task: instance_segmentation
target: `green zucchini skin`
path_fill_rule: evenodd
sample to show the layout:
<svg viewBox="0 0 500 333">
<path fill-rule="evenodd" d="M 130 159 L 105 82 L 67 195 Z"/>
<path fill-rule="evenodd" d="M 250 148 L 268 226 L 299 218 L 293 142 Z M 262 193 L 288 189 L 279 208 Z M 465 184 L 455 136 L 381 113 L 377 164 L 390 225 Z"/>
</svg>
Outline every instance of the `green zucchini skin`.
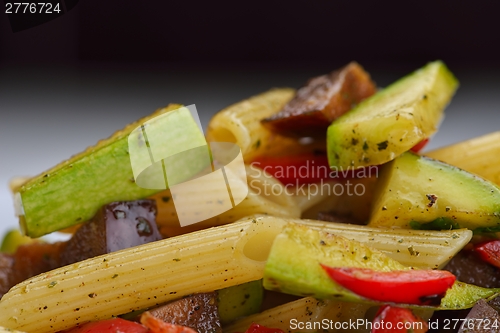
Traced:
<svg viewBox="0 0 500 333">
<path fill-rule="evenodd" d="M 332 168 L 341 169 L 356 168 L 373 165 L 378 165 L 388 162 L 414 146 L 421 141 L 431 136 L 437 129 L 443 116 L 443 111 L 453 96 L 458 86 L 458 82 L 442 61 L 435 61 L 404 77 L 368 98 L 336 120 L 329 127 L 327 133 L 327 147 L 329 163 Z"/>
<path fill-rule="evenodd" d="M 107 139 L 99 141 L 96 145 L 91 147 L 37 176 L 30 179 L 25 183 L 14 190 L 16 205 L 22 231 L 27 235 L 34 238 L 84 222 L 93 217 L 101 206 L 116 201 L 122 201 L 135 200 L 147 197 L 161 190 L 141 187 L 136 184 L 132 167 L 129 149 L 129 134 L 144 123 L 182 107 L 181 105 L 173 104 L 155 112 L 149 116 L 130 124 Z M 206 143 L 194 120 L 185 112 L 178 116 L 174 117 L 174 124 L 170 124 L 160 143 L 173 142 L 175 147 L 179 149 L 184 146 L 186 140 L 193 142 Z M 184 167 L 184 172 L 193 175 L 203 166 L 191 164 Z M 187 133 L 184 137 L 179 131 Z M 195 138 L 196 130 L 200 134 Z M 134 144 L 140 145 L 141 141 Z"/>
</svg>

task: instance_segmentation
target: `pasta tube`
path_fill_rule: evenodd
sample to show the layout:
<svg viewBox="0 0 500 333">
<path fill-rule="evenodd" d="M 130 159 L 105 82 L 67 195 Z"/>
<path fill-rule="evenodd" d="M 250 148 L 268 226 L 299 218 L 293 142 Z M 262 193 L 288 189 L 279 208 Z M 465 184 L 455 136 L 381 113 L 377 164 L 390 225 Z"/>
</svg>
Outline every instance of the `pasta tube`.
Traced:
<svg viewBox="0 0 500 333">
<path fill-rule="evenodd" d="M 361 226 L 271 217 L 250 217 L 238 222 L 139 246 L 93 258 L 36 276 L 13 287 L 0 301 L 0 323 L 9 328 L 43 333 L 65 329 L 84 322 L 103 319 L 166 302 L 189 294 L 216 290 L 263 278 L 264 266 L 274 239 L 288 222 L 294 222 L 360 241 L 384 252 L 405 265 L 439 267 L 469 241 L 471 234 L 470 230 L 430 231 L 380 229 Z M 40 329 L 40 323 L 50 324 Z"/>
<path fill-rule="evenodd" d="M 472 236 L 472 231 L 465 229 L 461 229 L 446 231 L 437 231 L 368 227 L 369 226 L 308 220 L 281 218 L 267 216 L 265 217 L 259 217 L 259 222 L 266 222 L 274 225 L 279 224 L 284 226 L 288 222 L 299 224 L 303 224 L 317 230 L 323 230 L 327 232 L 340 235 L 348 239 L 357 241 L 365 244 L 380 251 L 391 258 L 406 266 L 435 269 L 444 267 L 449 260 L 461 249 L 469 242 Z"/>
<path fill-rule="evenodd" d="M 157 305 L 192 293 L 207 292 L 263 278 L 263 270 L 271 242 L 282 226 L 248 220 L 243 222 L 163 240 L 93 258 L 48 272 L 27 280 L 13 287 L 0 301 L 0 323 L 8 328 L 43 333 L 63 330 L 80 323 L 109 318 L 132 311 Z"/>
<path fill-rule="evenodd" d="M 423 154 L 429 157 L 440 160 L 480 176 L 497 184 L 500 185 L 500 130 L 486 135 L 468 140 L 442 148 Z"/>
<path fill-rule="evenodd" d="M 248 163 L 256 156 L 261 155 L 268 155 L 280 153 L 298 153 L 302 151 L 313 151 L 312 146 L 325 148 L 325 142 L 311 143 L 302 146 L 300 139 L 290 138 L 279 135 L 262 126 L 260 120 L 280 111 L 284 106 L 295 95 L 295 90 L 288 88 L 282 88 L 280 89 L 273 89 L 230 106 L 222 110 L 215 115 L 208 124 L 207 135 L 207 141 L 230 142 L 236 143 L 241 149 L 245 162 Z"/>
</svg>

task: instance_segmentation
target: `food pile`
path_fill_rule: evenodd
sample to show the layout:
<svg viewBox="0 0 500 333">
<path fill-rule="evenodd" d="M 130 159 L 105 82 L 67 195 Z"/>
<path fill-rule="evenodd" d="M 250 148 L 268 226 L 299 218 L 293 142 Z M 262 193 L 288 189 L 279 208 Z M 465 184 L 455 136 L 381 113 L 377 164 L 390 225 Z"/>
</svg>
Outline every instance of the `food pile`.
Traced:
<svg viewBox="0 0 500 333">
<path fill-rule="evenodd" d="M 442 62 L 434 61 L 380 90 L 365 70 L 355 61 L 329 74 L 313 78 L 297 91 L 289 88 L 273 89 L 219 111 L 209 123 L 205 140 L 238 144 L 247 172 L 231 180 L 248 185 L 247 198 L 226 212 L 192 225 L 180 227 L 173 191 L 138 187 L 130 160 L 130 144 L 151 147 L 146 135 L 131 140 L 129 134 L 157 116 L 168 117 L 183 106 L 170 104 L 45 172 L 12 186 L 22 232 L 14 230 L 4 237 L 0 259 L 0 328 L 29 332 L 144 332 L 253 333 L 334 331 L 383 332 L 480 332 L 484 329 L 500 330 L 500 238 L 500 183 L 498 165 L 491 157 L 500 153 L 500 132 L 423 154 L 419 153 L 437 129 L 459 83 Z M 204 142 L 188 112 L 171 119 L 170 130 L 161 135 L 179 147 L 186 143 L 179 133 L 185 131 L 190 145 Z M 73 233 L 69 242 L 46 243 L 38 237 L 58 230 Z M 195 180 L 206 167 L 188 160 L 181 169 Z M 193 201 L 192 212 L 195 216 L 208 206 Z M 214 159 L 213 173 L 220 169 Z"/>
</svg>

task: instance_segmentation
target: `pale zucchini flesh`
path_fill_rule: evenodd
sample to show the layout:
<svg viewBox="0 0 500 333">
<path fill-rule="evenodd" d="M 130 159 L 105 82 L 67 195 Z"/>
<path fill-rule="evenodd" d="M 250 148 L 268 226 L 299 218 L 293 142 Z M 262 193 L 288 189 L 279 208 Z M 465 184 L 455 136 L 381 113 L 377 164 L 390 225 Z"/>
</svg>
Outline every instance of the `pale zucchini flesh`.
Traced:
<svg viewBox="0 0 500 333">
<path fill-rule="evenodd" d="M 437 129 L 442 117 L 444 109 L 451 99 L 458 85 L 458 81 L 442 62 L 435 61 L 396 82 L 372 96 L 363 101 L 357 106 L 333 122 L 328 129 L 327 136 L 327 149 L 329 162 L 331 167 L 341 169 L 356 168 L 373 165 L 378 165 L 388 162 L 411 148 L 422 140 L 431 136 Z"/>
<path fill-rule="evenodd" d="M 440 229 L 463 228 L 495 231 L 500 228 L 500 188 L 496 185 L 458 168 L 442 162 L 410 153 L 405 153 L 393 161 L 383 166 L 380 175 L 379 182 L 372 209 L 372 213 L 369 225 L 391 227 Z"/>
</svg>

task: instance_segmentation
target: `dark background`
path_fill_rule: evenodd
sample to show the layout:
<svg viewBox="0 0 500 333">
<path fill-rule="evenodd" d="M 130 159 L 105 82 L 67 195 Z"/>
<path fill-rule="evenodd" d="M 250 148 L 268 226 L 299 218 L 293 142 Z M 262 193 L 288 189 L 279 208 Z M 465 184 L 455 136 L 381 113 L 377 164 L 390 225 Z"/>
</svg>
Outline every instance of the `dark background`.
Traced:
<svg viewBox="0 0 500 333">
<path fill-rule="evenodd" d="M 3 7 L 0 13 L 0 232 L 16 224 L 7 183 L 15 175 L 35 175 L 92 144 L 128 123 L 171 102 L 197 105 L 202 121 L 205 125 L 210 116 L 225 106 L 275 86 L 299 86 L 310 77 L 331 71 L 354 59 L 363 65 L 381 87 L 432 60 L 443 59 L 462 84 L 450 106 L 440 131 L 431 142 L 430 149 L 499 129 L 500 49 L 500 1 L 383 1 L 235 2 L 225 3 L 205 2 L 101 0 L 80 0 L 74 9 L 54 20 L 31 29 L 13 33 Z"/>
<path fill-rule="evenodd" d="M 225 3 L 177 1 L 81 0 L 73 10 L 54 21 L 30 30 L 12 34 L 6 22 L 2 23 L 0 34 L 0 61 L 5 62 L 41 64 L 51 63 L 75 65 L 104 62 L 123 65 L 145 63 L 164 66 L 185 63 L 211 66 L 279 64 L 299 64 L 308 66 L 319 63 L 338 66 L 354 59 L 368 65 L 419 65 L 424 61 L 437 58 L 445 59 L 452 66 L 485 67 L 493 66 L 498 68 L 500 33 L 498 21 L 500 6 L 498 1 L 380 1 L 238 2 Z"/>
</svg>

